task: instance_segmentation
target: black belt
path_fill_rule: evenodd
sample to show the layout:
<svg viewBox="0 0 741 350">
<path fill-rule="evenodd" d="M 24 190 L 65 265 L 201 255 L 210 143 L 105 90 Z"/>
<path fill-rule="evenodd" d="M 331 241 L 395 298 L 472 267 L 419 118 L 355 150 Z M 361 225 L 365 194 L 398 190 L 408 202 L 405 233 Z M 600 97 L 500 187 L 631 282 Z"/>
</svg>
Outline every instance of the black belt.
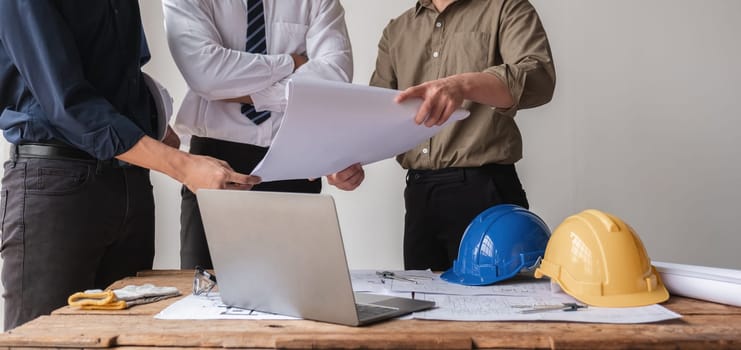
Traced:
<svg viewBox="0 0 741 350">
<path fill-rule="evenodd" d="M 107 160 L 100 160 L 81 150 L 67 145 L 56 143 L 24 143 L 11 147 L 11 159 L 24 158 L 38 158 L 64 160 L 78 160 L 92 162 L 96 162 L 99 169 L 105 167 L 119 168 L 124 167 L 132 167 L 133 165 L 126 163 L 115 158 Z"/>
<path fill-rule="evenodd" d="M 459 182 L 464 180 L 468 177 L 475 176 L 491 176 L 499 172 L 514 172 L 514 164 L 486 164 L 478 167 L 460 167 L 446 168 L 434 170 L 420 170 L 412 169 L 408 170 L 405 183 L 410 184 L 415 183 L 419 184 L 424 183 L 440 183 Z"/>
<path fill-rule="evenodd" d="M 37 143 L 24 143 L 11 148 L 13 148 L 17 157 L 45 158 L 56 159 L 72 159 L 94 161 L 98 160 L 84 151 L 68 146 L 55 144 Z"/>
</svg>

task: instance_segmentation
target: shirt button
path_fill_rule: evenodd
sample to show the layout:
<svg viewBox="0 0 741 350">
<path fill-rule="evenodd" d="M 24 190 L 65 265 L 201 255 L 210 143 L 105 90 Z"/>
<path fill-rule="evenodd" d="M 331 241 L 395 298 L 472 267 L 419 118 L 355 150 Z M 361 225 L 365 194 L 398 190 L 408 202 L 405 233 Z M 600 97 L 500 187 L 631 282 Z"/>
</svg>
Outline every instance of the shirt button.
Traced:
<svg viewBox="0 0 741 350">
<path fill-rule="evenodd" d="M 438 28 L 442 27 L 442 22 L 438 22 L 434 25 Z"/>
<path fill-rule="evenodd" d="M 436 58 L 439 56 L 439 52 L 435 51 L 434 53 L 433 51 L 433 57 Z"/>
<path fill-rule="evenodd" d="M 428 148 L 423 148 L 422 151 L 423 155 L 424 154 L 430 153 L 429 152 Z"/>
</svg>

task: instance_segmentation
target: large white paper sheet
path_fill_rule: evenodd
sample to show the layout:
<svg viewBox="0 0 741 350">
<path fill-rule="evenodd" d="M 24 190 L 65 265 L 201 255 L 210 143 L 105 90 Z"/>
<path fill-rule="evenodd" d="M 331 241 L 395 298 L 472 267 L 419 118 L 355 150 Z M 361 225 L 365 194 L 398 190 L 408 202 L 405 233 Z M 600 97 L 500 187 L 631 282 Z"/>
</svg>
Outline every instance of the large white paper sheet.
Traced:
<svg viewBox="0 0 741 350">
<path fill-rule="evenodd" d="M 322 80 L 296 79 L 288 83 L 288 100 L 282 123 L 265 157 L 253 170 L 252 175 L 260 176 L 264 181 L 317 178 L 342 170 L 355 163 L 368 164 L 395 156 L 412 148 L 436 134 L 445 126 L 468 116 L 468 111 L 458 109 L 444 126 L 428 127 L 414 123 L 414 119 L 422 100 L 414 99 L 398 104 L 393 101 L 399 91 L 395 90 Z"/>
<path fill-rule="evenodd" d="M 174 320 L 182 320 L 186 319 L 197 320 L 220 319 L 246 319 L 259 320 L 263 319 L 276 320 L 282 320 L 297 319 L 293 317 L 231 307 L 223 304 L 218 293 L 211 293 L 207 295 L 196 296 L 191 294 L 174 303 L 155 315 L 155 319 Z"/>
<path fill-rule="evenodd" d="M 700 266 L 660 262 L 652 262 L 661 276 L 663 282 L 670 294 L 682 296 L 741 307 L 741 271 L 737 270 Z"/>
<path fill-rule="evenodd" d="M 400 276 L 418 276 L 409 278 L 414 281 L 396 280 L 388 281 L 383 285 L 398 293 L 411 291 L 416 299 L 436 301 L 436 308 L 412 314 L 412 318 L 424 319 L 464 321 L 557 321 L 603 323 L 650 323 L 678 318 L 682 316 L 659 305 L 628 308 L 611 308 L 589 307 L 567 312 L 559 310 L 523 313 L 523 311 L 541 306 L 561 305 L 567 303 L 583 304 L 562 291 L 548 280 L 540 280 L 525 276 L 520 276 L 509 280 L 486 286 L 467 286 L 450 283 L 440 279 L 439 275 L 426 271 L 399 271 Z"/>
<path fill-rule="evenodd" d="M 404 281 L 394 281 L 391 287 L 394 292 L 409 292 L 433 294 L 464 295 L 472 296 L 477 295 L 493 295 L 519 297 L 538 292 L 551 292 L 550 284 L 548 280 L 539 280 L 523 278 L 518 278 L 497 283 L 492 285 L 480 286 L 472 286 L 456 284 L 444 281 L 437 274 L 433 274 L 431 279 L 421 279 L 414 282 Z"/>
<path fill-rule="evenodd" d="M 191 294 L 172 304 L 157 314 L 154 318 L 172 320 L 193 319 L 197 320 L 218 319 L 244 319 L 259 320 L 266 319 L 271 320 L 298 319 L 292 317 L 226 306 L 221 300 L 218 292 L 213 292 L 206 295 L 196 296 Z M 412 298 L 411 293 L 398 293 L 391 290 L 391 282 L 378 277 L 375 270 L 354 270 L 350 272 L 354 292 L 369 292 L 398 297 Z M 410 274 L 414 276 L 431 273 L 427 271 L 397 271 L 401 275 Z M 401 319 L 411 318 L 411 314 L 400 318 Z"/>
<path fill-rule="evenodd" d="M 398 291 L 393 288 L 395 283 L 405 283 L 405 281 L 391 278 L 384 278 L 378 275 L 379 270 L 351 270 L 350 273 L 353 290 L 356 292 L 368 292 L 378 294 L 391 295 L 401 297 L 411 298 L 413 290 L 404 290 Z M 429 270 L 408 270 L 404 271 L 391 271 L 394 275 L 405 279 L 409 279 L 416 282 L 426 282 L 438 278 L 437 275 Z"/>
<path fill-rule="evenodd" d="M 573 298 L 565 294 L 557 293 L 533 293 L 523 297 L 453 295 L 431 294 L 417 294 L 415 298 L 434 301 L 437 307 L 428 311 L 417 312 L 413 314 L 413 318 L 418 319 L 467 321 L 556 321 L 602 323 L 649 323 L 679 318 L 682 316 L 659 305 L 652 305 L 643 307 L 615 308 L 588 307 L 572 311 L 554 310 L 531 313 L 523 313 L 523 311 L 533 307 L 563 303 L 576 302 Z"/>
<path fill-rule="evenodd" d="M 557 310 L 528 313 L 523 311 L 544 306 L 561 305 L 565 303 L 582 303 L 557 289 L 552 289 L 549 280 L 517 279 L 504 283 L 481 287 L 468 287 L 449 283 L 439 279 L 439 275 L 429 271 L 392 271 L 399 279 L 378 277 L 375 270 L 352 270 L 350 273 L 354 292 L 364 292 L 435 301 L 436 308 L 403 317 L 407 318 L 464 321 L 553 321 L 611 323 L 640 323 L 655 322 L 678 318 L 682 316 L 659 305 L 631 308 L 610 308 L 588 307 L 569 312 Z M 254 320 L 267 319 L 273 320 L 296 319 L 292 317 L 230 307 L 223 304 L 218 293 L 211 293 L 207 296 L 198 296 L 190 295 L 174 303 L 156 315 L 156 319 L 250 319 Z M 461 291 L 467 295 L 445 294 Z M 415 282 L 402 280 L 407 278 Z"/>
</svg>

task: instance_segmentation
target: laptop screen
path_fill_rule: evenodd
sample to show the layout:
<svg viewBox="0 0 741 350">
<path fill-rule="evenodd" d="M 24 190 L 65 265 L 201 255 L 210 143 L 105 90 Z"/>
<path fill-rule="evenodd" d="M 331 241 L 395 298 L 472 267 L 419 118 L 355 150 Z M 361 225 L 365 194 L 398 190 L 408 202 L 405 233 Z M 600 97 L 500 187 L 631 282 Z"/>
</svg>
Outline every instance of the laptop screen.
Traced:
<svg viewBox="0 0 741 350">
<path fill-rule="evenodd" d="M 345 324 L 357 324 L 357 316 L 350 278 L 334 201 L 332 197 L 327 195 L 225 190 L 198 190 L 197 196 L 214 268 L 219 280 L 219 290 L 225 304 L 243 308 Z"/>
</svg>

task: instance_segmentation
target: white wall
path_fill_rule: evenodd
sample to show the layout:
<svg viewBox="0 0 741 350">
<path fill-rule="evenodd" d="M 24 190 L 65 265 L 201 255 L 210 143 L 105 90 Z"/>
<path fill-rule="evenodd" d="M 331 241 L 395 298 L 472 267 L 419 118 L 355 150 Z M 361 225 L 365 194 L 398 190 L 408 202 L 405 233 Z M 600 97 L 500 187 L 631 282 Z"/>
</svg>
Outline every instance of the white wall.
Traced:
<svg viewBox="0 0 741 350">
<path fill-rule="evenodd" d="M 735 37 L 741 26 L 733 17 L 741 11 L 741 2 L 730 0 L 699 2 L 687 0 L 620 1 L 596 0 L 533 1 L 548 31 L 559 77 L 554 101 L 545 107 L 521 112 L 517 117 L 524 136 L 525 158 L 517 164 L 532 206 L 553 229 L 567 216 L 587 208 L 598 208 L 620 216 L 639 232 L 652 258 L 658 260 L 741 268 L 735 251 L 741 242 L 735 224 L 741 197 L 739 156 L 741 139 L 735 135 L 741 128 L 741 90 L 734 85 L 741 80 L 741 67 L 734 60 L 741 55 L 741 42 Z M 367 181 L 355 192 L 342 192 L 325 185 L 325 191 L 336 198 L 351 268 L 402 268 L 403 172 L 392 159 L 367 167 Z M 346 17 L 354 51 L 355 83 L 367 83 L 373 70 L 378 39 L 386 22 L 414 4 L 413 0 L 344 1 Z M 156 268 L 178 267 L 178 186 L 166 177 L 156 174 L 158 229 Z M 180 102 L 186 88 L 166 49 L 159 2 L 142 1 L 142 12 L 154 59 L 145 69 L 162 79 Z"/>
<path fill-rule="evenodd" d="M 741 55 L 741 43 L 736 36 L 741 27 L 734 14 L 741 13 L 741 2 L 733 0 L 697 1 L 684 0 L 622 1 L 598 0 L 533 0 L 548 31 L 559 77 L 554 101 L 545 107 L 521 112 L 517 118 L 524 136 L 525 156 L 517 165 L 533 208 L 553 229 L 567 216 L 587 208 L 598 208 L 620 216 L 639 232 L 652 258 L 658 260 L 741 268 L 736 249 L 741 242 L 735 223 L 741 197 L 739 156 L 741 142 L 736 134 L 741 128 L 741 94 L 735 83 L 741 81 L 741 66 L 734 61 Z M 351 268 L 402 268 L 403 172 L 392 159 L 368 167 L 366 182 L 355 192 L 341 192 L 325 186 L 325 192 L 335 195 Z M 367 83 L 372 72 L 378 39 L 386 22 L 414 4 L 413 0 L 344 1 L 346 16 L 354 51 L 356 83 Z M 178 267 L 178 205 L 177 186 L 163 176 L 156 175 L 158 207 L 157 268 Z M 157 1 L 142 1 L 142 10 L 155 59 L 145 68 L 165 81 L 179 102 L 185 87 L 172 63 L 163 38 L 161 10 Z"/>
<path fill-rule="evenodd" d="M 586 208 L 598 208 L 620 216 L 638 230 L 653 260 L 741 268 L 737 251 L 741 243 L 737 221 L 741 200 L 741 177 L 740 152 L 741 68 L 737 61 L 741 54 L 741 23 L 735 19 L 741 11 L 740 0 L 693 1 L 687 0 L 534 0 L 549 35 L 559 76 L 555 98 L 548 106 L 521 112 L 517 118 L 525 139 L 525 158 L 517 164 L 534 211 L 541 215 L 553 229 L 567 216 Z M 403 173 L 394 161 L 389 160 L 367 167 L 367 180 L 357 191 L 347 193 L 324 187 L 336 197 L 351 268 L 402 268 Z M 354 51 L 356 83 L 367 83 L 372 71 L 378 38 L 387 21 L 415 3 L 411 0 L 343 1 Z M 163 175 L 153 174 L 157 205 L 157 248 L 155 268 L 178 268 L 179 185 Z M 154 58 L 145 69 L 163 81 L 180 103 L 186 87 L 171 59 L 165 42 L 160 1 L 141 1 L 143 18 Z M 2 155 L 7 155 L 7 147 L 2 145 Z"/>
<path fill-rule="evenodd" d="M 706 1 L 673 0 L 631 1 L 585 0 L 556 1 L 533 0 L 540 11 L 550 36 L 558 71 L 557 93 L 552 105 L 523 113 L 517 118 L 525 136 L 525 157 L 520 167 L 535 210 L 544 215 L 549 225 L 557 225 L 566 215 L 588 207 L 595 207 L 617 214 L 634 227 L 641 236 L 652 258 L 658 260 L 741 268 L 741 260 L 736 253 L 741 241 L 736 223 L 741 201 L 739 153 L 741 147 L 739 110 L 741 106 L 741 68 L 737 63 L 741 48 L 737 35 L 741 28 L 736 18 L 741 11 L 741 2 L 730 0 Z"/>
</svg>

